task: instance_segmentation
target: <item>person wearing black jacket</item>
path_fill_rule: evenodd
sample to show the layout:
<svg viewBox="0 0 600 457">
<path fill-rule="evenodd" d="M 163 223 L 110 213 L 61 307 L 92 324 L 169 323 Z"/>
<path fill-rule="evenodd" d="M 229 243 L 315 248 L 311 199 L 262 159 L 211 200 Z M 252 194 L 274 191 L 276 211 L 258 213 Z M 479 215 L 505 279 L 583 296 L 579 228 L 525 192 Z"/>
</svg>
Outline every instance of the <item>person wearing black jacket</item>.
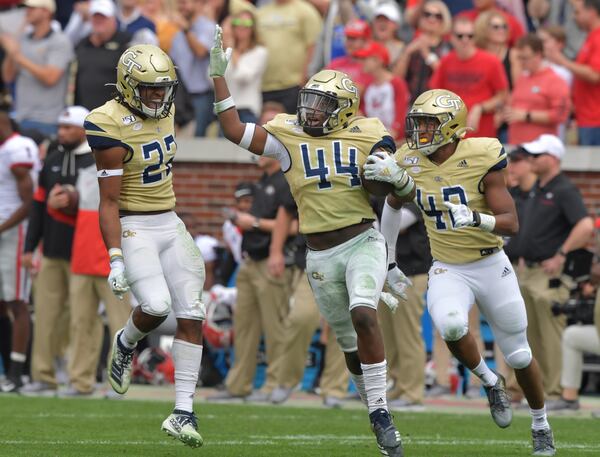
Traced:
<svg viewBox="0 0 600 457">
<path fill-rule="evenodd" d="M 68 340 L 68 299 L 71 250 L 75 220 L 72 209 L 77 206 L 73 196 L 79 170 L 95 163 L 86 139 L 83 123 L 88 110 L 80 106 L 72 106 L 65 109 L 59 117 L 58 140 L 49 145 L 47 157 L 38 179 L 38 187 L 35 193 L 24 247 L 23 262 L 28 269 L 33 267 L 33 254 L 39 244 L 42 243 L 42 258 L 39 272 L 34 285 L 34 310 L 36 318 L 33 335 L 31 370 L 32 382 L 21 389 L 22 393 L 34 393 L 57 389 L 54 365 L 54 358 L 60 355 Z"/>
</svg>

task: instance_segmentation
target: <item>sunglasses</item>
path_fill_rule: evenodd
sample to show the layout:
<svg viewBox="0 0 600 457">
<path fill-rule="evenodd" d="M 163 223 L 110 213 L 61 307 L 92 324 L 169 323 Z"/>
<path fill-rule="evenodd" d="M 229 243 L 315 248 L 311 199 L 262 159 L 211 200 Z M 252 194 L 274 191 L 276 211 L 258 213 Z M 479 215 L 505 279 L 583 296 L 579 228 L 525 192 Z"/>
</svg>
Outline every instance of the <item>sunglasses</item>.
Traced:
<svg viewBox="0 0 600 457">
<path fill-rule="evenodd" d="M 441 13 L 437 13 L 428 11 L 423 11 L 423 17 L 426 18 L 434 18 L 440 21 L 444 20 L 443 19 L 443 15 Z"/>
<path fill-rule="evenodd" d="M 474 34 L 472 33 L 454 33 L 455 37 L 459 39 L 460 40 L 464 40 L 462 39 L 466 38 L 470 40 L 474 38 Z"/>
<path fill-rule="evenodd" d="M 251 27 L 255 24 L 254 23 L 253 19 L 245 18 L 235 18 L 231 20 L 231 24 L 234 26 L 247 27 Z"/>
<path fill-rule="evenodd" d="M 494 24 L 490 24 L 490 28 L 491 28 L 494 30 L 506 30 L 508 29 L 508 25 L 506 24 L 500 24 L 496 23 Z"/>
</svg>

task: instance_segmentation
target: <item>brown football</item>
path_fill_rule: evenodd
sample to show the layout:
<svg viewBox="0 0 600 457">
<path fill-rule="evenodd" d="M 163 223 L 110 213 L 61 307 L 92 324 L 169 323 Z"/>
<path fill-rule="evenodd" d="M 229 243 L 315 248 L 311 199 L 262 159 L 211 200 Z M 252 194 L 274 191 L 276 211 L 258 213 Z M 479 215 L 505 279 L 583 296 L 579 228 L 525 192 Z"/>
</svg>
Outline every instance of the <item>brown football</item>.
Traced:
<svg viewBox="0 0 600 457">
<path fill-rule="evenodd" d="M 375 196 L 386 196 L 394 190 L 394 186 L 390 183 L 374 180 L 369 180 L 364 177 L 364 173 L 362 171 L 361 176 L 362 186 L 371 194 Z"/>
</svg>

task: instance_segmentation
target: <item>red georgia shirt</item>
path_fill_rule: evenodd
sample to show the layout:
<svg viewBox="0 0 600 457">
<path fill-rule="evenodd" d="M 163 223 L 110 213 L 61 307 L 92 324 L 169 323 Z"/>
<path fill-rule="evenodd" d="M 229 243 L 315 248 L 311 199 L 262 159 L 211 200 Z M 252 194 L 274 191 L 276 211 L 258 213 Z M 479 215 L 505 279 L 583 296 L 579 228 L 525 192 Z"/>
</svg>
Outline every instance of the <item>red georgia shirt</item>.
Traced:
<svg viewBox="0 0 600 457">
<path fill-rule="evenodd" d="M 572 87 L 573 101 L 576 121 L 579 127 L 600 127 L 600 106 L 598 103 L 600 96 L 600 83 L 590 83 L 574 75 L 573 88 Z M 600 26 L 589 33 L 576 58 L 577 63 L 586 65 L 592 67 L 596 72 L 600 72 Z"/>
<path fill-rule="evenodd" d="M 469 110 L 474 105 L 492 98 L 497 92 L 508 89 L 508 81 L 501 61 L 495 56 L 485 51 L 478 49 L 472 57 L 465 60 L 460 60 L 454 50 L 442 58 L 438 67 L 431 77 L 429 84 L 431 89 L 442 88 L 454 92 L 462 98 Z M 478 130 L 474 132 L 469 132 L 467 136 L 476 137 L 496 137 L 496 131 L 493 118 L 495 113 L 483 113 L 481 117 Z"/>
</svg>

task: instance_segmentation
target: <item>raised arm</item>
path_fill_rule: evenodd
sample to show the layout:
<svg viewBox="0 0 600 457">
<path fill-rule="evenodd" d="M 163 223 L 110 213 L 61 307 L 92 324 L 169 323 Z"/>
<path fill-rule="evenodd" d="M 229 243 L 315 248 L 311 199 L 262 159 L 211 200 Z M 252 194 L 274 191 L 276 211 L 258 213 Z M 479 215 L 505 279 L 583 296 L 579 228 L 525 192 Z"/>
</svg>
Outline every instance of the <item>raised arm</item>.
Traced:
<svg viewBox="0 0 600 457">
<path fill-rule="evenodd" d="M 243 123 L 241 122 L 233 99 L 229 91 L 224 75 L 229 61 L 231 57 L 231 49 L 223 50 L 222 37 L 222 29 L 217 24 L 216 29 L 214 43 L 210 53 L 209 75 L 213 79 L 215 92 L 215 101 L 214 108 L 225 136 L 228 140 L 253 153 L 259 155 L 263 154 L 267 142 L 268 132 L 262 127 L 252 123 Z"/>
</svg>

